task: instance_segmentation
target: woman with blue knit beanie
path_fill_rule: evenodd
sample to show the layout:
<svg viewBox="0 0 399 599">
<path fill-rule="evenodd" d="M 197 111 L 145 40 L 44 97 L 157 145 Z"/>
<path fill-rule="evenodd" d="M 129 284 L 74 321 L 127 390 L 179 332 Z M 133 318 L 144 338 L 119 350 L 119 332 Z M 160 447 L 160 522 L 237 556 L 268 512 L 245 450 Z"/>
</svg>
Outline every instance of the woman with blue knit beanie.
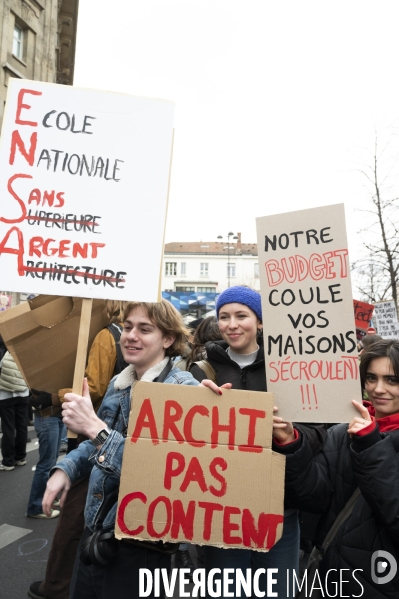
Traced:
<svg viewBox="0 0 399 599">
<path fill-rule="evenodd" d="M 227 289 L 221 293 L 216 302 L 216 312 L 222 341 L 212 341 L 205 344 L 207 359 L 216 373 L 216 381 L 219 386 L 230 382 L 233 388 L 257 391 L 266 391 L 265 357 L 263 347 L 261 297 L 257 291 L 245 286 L 235 286 Z M 273 585 L 274 596 L 285 599 L 292 596 L 287 591 L 287 569 L 291 580 L 293 569 L 298 573 L 299 557 L 299 526 L 297 512 L 285 505 L 283 535 L 273 548 L 267 553 L 246 549 L 225 549 L 209 546 L 203 547 L 205 566 L 207 570 L 214 568 L 226 568 L 241 569 L 245 577 L 247 567 L 254 571 L 260 568 L 278 568 L 277 583 Z M 320 452 L 325 436 L 324 428 L 295 424 L 307 438 L 314 453 Z M 199 382 L 207 377 L 204 372 L 195 362 L 189 370 Z M 259 577 L 259 589 L 267 595 L 267 578 L 266 574 Z M 235 588 L 235 581 L 229 588 Z"/>
</svg>

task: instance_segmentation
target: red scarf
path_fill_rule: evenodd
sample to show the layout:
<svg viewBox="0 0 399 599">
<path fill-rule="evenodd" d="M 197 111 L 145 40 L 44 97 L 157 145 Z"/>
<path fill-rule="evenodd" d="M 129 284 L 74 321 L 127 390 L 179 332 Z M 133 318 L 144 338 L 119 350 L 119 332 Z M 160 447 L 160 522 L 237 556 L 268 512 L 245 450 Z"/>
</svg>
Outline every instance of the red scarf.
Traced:
<svg viewBox="0 0 399 599">
<path fill-rule="evenodd" d="M 367 401 L 368 400 L 363 400 L 363 404 L 368 410 L 370 414 L 375 420 L 378 424 L 380 432 L 385 432 L 399 429 L 399 412 L 392 415 L 386 416 L 382 418 L 375 418 L 375 410 L 371 402 Z"/>
</svg>

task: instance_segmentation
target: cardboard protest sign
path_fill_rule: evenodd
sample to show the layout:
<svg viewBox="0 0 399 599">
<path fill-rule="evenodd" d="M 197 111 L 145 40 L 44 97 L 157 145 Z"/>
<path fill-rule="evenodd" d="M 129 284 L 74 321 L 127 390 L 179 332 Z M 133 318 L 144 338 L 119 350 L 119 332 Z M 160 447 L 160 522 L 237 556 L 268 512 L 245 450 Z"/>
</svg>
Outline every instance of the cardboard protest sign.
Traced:
<svg viewBox="0 0 399 599">
<path fill-rule="evenodd" d="M 22 303 L 0 314 L 0 333 L 29 387 L 54 393 L 63 388 L 71 387 L 73 379 L 82 305 L 83 300 L 79 298 L 40 295 L 29 302 Z M 89 332 L 89 346 L 100 329 L 108 324 L 104 300 L 96 299 L 93 303 Z"/>
<path fill-rule="evenodd" d="M 268 390 L 274 393 L 280 416 L 292 421 L 305 422 L 347 422 L 355 415 L 351 399 L 361 400 L 357 349 L 344 212 L 343 204 L 258 218 L 257 226 L 267 382 Z"/>
<path fill-rule="evenodd" d="M 399 339 L 399 326 L 396 307 L 394 300 L 389 300 L 387 301 L 379 302 L 374 305 L 374 318 L 377 328 L 377 332 L 383 339 Z"/>
<path fill-rule="evenodd" d="M 127 436 L 124 450 L 117 516 L 116 537 L 185 542 L 227 547 L 245 547 L 267 552 L 282 535 L 285 457 L 271 451 L 273 404 L 273 394 L 231 390 L 224 390 L 222 399 L 207 388 L 140 382 L 134 388 Z"/>
<path fill-rule="evenodd" d="M 369 324 L 373 315 L 374 307 L 372 304 L 353 299 L 353 306 L 354 310 L 355 324 L 356 328 L 363 331 L 367 331 L 370 325 Z"/>
<path fill-rule="evenodd" d="M 94 298 L 149 301 L 158 301 L 173 130 L 173 103 L 165 101 L 10 78 L 0 143 L 0 269 L 7 288 L 16 291 Z"/>
</svg>

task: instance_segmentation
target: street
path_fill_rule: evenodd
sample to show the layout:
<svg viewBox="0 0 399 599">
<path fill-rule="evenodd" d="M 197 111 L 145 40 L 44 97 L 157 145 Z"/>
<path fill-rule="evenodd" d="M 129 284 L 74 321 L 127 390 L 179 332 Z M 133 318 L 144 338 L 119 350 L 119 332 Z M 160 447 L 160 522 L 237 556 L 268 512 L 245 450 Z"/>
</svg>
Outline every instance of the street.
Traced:
<svg viewBox="0 0 399 599">
<path fill-rule="evenodd" d="M 38 458 L 38 447 L 34 427 L 28 427 L 28 434 L 32 441 L 27 444 L 27 466 L 17 467 L 12 471 L 0 471 L 0 599 L 26 599 L 28 590 L 31 583 L 44 578 L 48 556 L 57 522 L 57 518 L 49 520 L 29 518 L 25 516 L 33 474 L 33 470 Z M 178 587 L 173 598 L 178 599 Z"/>
<path fill-rule="evenodd" d="M 49 520 L 29 518 L 25 516 L 33 474 L 33 470 L 38 458 L 38 447 L 34 427 L 29 427 L 27 432 L 32 441 L 27 444 L 27 465 L 22 467 L 17 467 L 12 471 L 0 471 L 0 480 L 0 599 L 26 599 L 30 583 L 34 581 L 43 579 L 53 536 L 57 522 L 57 518 Z"/>
</svg>

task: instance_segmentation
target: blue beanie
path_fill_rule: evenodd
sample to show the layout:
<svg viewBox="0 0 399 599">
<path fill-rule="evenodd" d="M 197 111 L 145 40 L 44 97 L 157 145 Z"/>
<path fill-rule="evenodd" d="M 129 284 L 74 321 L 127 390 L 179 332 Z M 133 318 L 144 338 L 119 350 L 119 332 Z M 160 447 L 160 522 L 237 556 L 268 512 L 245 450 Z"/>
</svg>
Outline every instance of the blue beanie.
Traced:
<svg viewBox="0 0 399 599">
<path fill-rule="evenodd" d="M 261 296 L 258 292 L 250 288 L 242 286 L 233 286 L 223 291 L 216 300 L 216 308 L 217 318 L 219 315 L 219 311 L 223 305 L 231 303 L 239 303 L 247 306 L 253 311 L 262 323 Z"/>
</svg>

